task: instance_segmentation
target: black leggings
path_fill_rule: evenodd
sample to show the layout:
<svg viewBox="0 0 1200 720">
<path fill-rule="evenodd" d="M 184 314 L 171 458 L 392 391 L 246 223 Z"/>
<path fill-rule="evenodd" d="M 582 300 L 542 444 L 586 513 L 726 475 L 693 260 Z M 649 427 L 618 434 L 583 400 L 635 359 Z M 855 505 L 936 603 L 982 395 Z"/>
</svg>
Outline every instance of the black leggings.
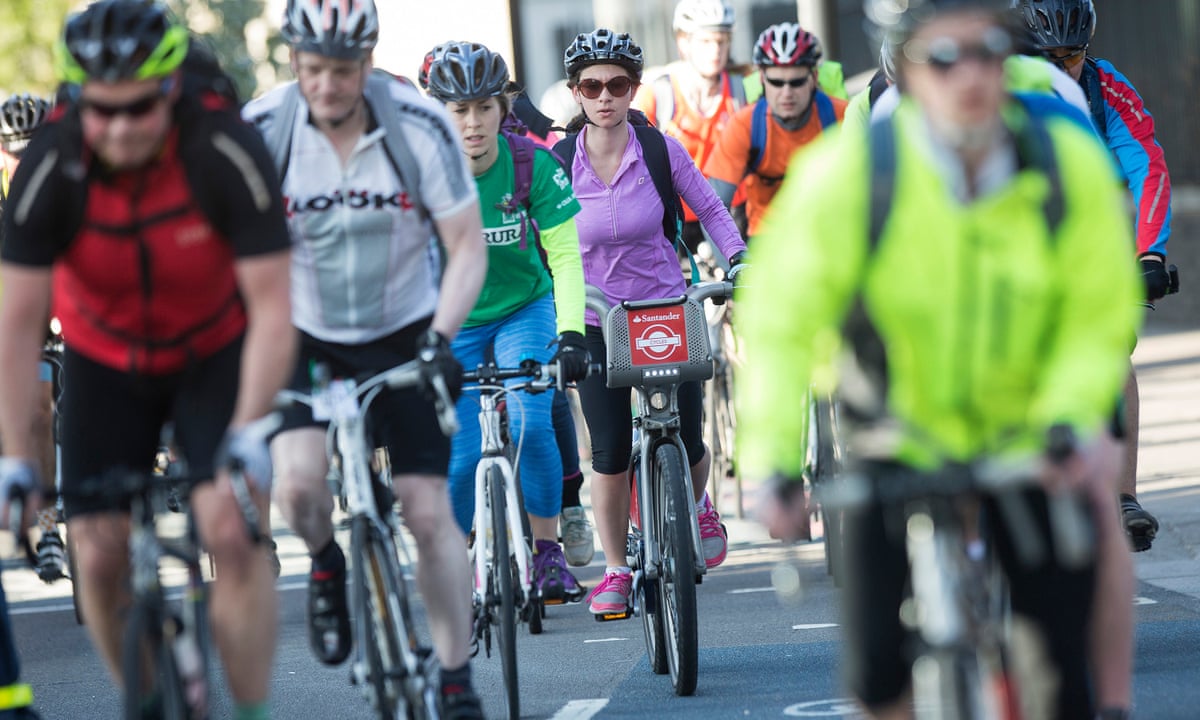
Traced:
<svg viewBox="0 0 1200 720">
<path fill-rule="evenodd" d="M 632 451 L 632 428 L 631 397 L 629 388 L 609 389 L 606 384 L 606 372 L 598 376 L 591 376 L 578 384 L 581 404 L 591 438 L 593 471 L 604 474 L 619 474 L 627 471 Z M 695 465 L 704 457 L 705 449 L 702 438 L 702 402 L 701 389 L 698 381 L 680 384 L 678 391 L 678 402 L 681 419 L 680 435 L 686 449 L 689 465 Z M 600 327 L 588 326 L 585 338 L 587 347 L 594 361 L 603 363 L 606 351 Z"/>
</svg>

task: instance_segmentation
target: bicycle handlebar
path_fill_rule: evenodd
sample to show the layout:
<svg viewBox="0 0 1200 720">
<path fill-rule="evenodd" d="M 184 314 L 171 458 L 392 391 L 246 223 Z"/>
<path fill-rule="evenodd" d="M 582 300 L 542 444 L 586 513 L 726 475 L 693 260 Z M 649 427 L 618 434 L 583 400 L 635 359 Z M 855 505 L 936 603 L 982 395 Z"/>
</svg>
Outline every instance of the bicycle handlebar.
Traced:
<svg viewBox="0 0 1200 720">
<path fill-rule="evenodd" d="M 360 400 L 380 386 L 385 385 L 393 389 L 426 386 L 433 391 L 435 408 L 440 428 L 447 437 L 454 436 L 459 427 L 454 405 L 444 379 L 440 373 L 430 371 L 422 360 L 412 360 L 377 374 L 361 376 L 355 379 L 355 399 Z M 275 406 L 279 410 L 299 404 L 313 408 L 319 393 L 304 393 L 293 390 L 284 390 L 276 395 Z M 365 405 L 361 411 L 367 410 Z"/>
<path fill-rule="evenodd" d="M 544 392 L 554 386 L 563 389 L 563 384 L 558 383 L 560 376 L 560 367 L 558 362 L 540 363 L 533 361 L 525 361 L 517 368 L 502 368 L 493 363 L 480 364 L 473 371 L 465 371 L 463 375 L 464 384 L 471 383 L 481 386 L 498 386 L 505 380 L 520 378 L 529 378 L 526 382 L 516 387 L 532 393 Z M 598 363 L 589 363 L 588 368 L 588 376 L 597 375 L 603 370 L 603 365 Z"/>
<path fill-rule="evenodd" d="M 733 283 L 728 281 L 705 281 L 688 286 L 684 294 L 668 298 L 655 298 L 640 300 L 626 300 L 618 303 L 628 309 L 654 307 L 662 305 L 678 304 L 689 298 L 701 303 L 710 299 L 719 304 L 732 297 L 735 287 Z M 606 315 L 614 305 L 600 289 L 590 284 L 586 286 L 585 299 L 587 308 L 597 313 L 603 323 Z"/>
</svg>

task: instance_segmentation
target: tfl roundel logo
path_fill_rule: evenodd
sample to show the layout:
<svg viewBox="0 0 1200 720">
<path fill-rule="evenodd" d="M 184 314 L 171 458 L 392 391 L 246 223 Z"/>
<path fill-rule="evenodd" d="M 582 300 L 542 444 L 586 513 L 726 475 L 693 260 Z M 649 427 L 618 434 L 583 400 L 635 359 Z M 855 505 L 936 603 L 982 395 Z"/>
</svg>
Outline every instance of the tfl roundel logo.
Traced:
<svg viewBox="0 0 1200 720">
<path fill-rule="evenodd" d="M 685 363 L 689 360 L 686 339 L 686 325 L 682 308 L 678 307 L 633 310 L 628 314 L 631 359 L 633 366 L 670 363 Z"/>
</svg>

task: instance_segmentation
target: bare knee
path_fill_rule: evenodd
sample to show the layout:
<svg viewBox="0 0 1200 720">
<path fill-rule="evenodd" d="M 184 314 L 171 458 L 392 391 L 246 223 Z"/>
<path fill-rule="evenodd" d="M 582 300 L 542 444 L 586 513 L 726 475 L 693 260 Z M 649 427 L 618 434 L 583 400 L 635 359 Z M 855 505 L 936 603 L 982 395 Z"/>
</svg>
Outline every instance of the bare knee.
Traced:
<svg viewBox="0 0 1200 720">
<path fill-rule="evenodd" d="M 76 566 L 84 583 L 94 586 L 115 586 L 123 584 L 128 574 L 128 518 L 106 515 L 102 516 L 89 516 L 72 520 L 69 529 L 75 554 Z"/>
</svg>

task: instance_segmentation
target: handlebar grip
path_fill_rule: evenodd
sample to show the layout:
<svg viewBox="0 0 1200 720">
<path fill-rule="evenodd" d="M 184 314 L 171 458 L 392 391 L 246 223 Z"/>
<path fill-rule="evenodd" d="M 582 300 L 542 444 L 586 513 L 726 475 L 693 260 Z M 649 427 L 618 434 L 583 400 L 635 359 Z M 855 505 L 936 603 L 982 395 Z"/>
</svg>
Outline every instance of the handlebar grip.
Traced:
<svg viewBox="0 0 1200 720">
<path fill-rule="evenodd" d="M 1050 427 L 1047 433 L 1047 445 L 1046 450 L 1048 458 L 1056 464 L 1061 464 L 1073 455 L 1076 449 L 1076 437 L 1072 427 L 1064 424 L 1057 424 Z"/>
<path fill-rule="evenodd" d="M 451 437 L 459 431 L 459 425 L 454 403 L 450 400 L 450 395 L 444 379 L 440 374 L 435 374 L 430 379 L 430 384 L 435 394 L 435 408 L 437 412 L 439 426 L 445 436 Z"/>
</svg>

